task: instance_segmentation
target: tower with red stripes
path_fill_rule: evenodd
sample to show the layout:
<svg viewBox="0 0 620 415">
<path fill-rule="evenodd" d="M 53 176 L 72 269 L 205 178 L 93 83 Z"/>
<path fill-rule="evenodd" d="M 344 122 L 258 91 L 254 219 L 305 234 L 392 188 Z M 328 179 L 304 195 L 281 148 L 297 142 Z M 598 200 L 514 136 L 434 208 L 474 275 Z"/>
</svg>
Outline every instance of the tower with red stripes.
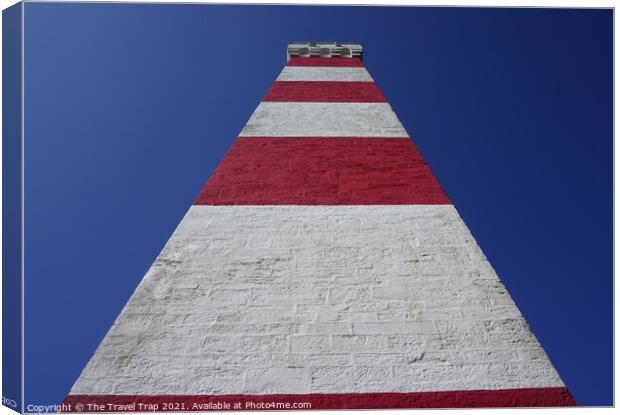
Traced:
<svg viewBox="0 0 620 415">
<path fill-rule="evenodd" d="M 363 64 L 361 44 L 289 43 L 287 63 L 179 225 L 75 383 L 65 403 L 82 412 L 103 404 L 107 410 L 309 409 L 512 406 L 567 406 L 576 404 L 500 280 Z"/>
</svg>

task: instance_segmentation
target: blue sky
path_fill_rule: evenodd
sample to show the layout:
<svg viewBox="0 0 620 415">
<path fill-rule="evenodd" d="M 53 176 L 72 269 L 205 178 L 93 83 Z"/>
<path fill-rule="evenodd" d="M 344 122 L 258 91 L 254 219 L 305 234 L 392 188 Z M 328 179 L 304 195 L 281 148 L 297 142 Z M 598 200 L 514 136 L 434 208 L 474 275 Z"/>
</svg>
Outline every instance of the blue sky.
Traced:
<svg viewBox="0 0 620 415">
<path fill-rule="evenodd" d="M 140 280 L 284 64 L 287 40 L 350 40 L 364 43 L 366 64 L 510 292 L 570 390 L 581 405 L 612 405 L 612 33 L 613 15 L 611 10 L 315 7 L 27 3 L 25 9 L 25 95 L 26 403 L 53 404 L 62 400 Z"/>
</svg>

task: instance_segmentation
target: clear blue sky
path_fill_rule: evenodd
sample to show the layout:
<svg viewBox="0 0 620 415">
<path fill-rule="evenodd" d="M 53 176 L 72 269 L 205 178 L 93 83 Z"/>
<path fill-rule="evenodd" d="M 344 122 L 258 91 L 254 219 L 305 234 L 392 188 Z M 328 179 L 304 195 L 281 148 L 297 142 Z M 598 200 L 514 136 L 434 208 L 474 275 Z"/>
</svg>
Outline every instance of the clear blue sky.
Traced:
<svg viewBox="0 0 620 415">
<path fill-rule="evenodd" d="M 284 64 L 288 40 L 350 40 L 364 43 L 367 66 L 509 290 L 568 387 L 582 405 L 611 405 L 612 397 L 612 10 L 315 7 L 275 7 L 180 5 L 59 4 L 29 3 L 25 7 L 26 394 L 27 403 L 60 403 L 150 265 Z"/>
</svg>

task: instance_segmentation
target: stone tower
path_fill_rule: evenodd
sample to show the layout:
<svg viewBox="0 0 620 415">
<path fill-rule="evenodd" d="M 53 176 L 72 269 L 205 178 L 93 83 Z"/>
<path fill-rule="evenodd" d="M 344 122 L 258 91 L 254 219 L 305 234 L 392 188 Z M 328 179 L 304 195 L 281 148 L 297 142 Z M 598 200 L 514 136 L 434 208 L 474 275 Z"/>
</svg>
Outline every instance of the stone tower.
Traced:
<svg viewBox="0 0 620 415">
<path fill-rule="evenodd" d="M 285 66 L 99 346 L 64 402 L 84 412 L 105 404 L 106 410 L 309 409 L 365 408 L 525 406 L 575 406 L 575 402 L 504 287 L 364 65 L 360 44 L 306 42 L 289 44 Z"/>
</svg>

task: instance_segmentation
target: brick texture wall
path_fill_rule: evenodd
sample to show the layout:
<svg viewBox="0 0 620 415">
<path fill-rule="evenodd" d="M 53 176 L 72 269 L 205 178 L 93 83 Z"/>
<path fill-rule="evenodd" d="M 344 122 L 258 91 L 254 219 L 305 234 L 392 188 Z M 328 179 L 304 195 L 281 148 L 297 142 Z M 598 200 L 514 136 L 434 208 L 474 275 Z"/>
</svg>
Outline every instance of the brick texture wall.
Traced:
<svg viewBox="0 0 620 415">
<path fill-rule="evenodd" d="M 348 206 L 344 207 L 278 206 L 193 206 L 174 234 L 87 367 L 72 394 L 129 394 L 242 393 L 247 394 L 428 391 L 563 386 L 560 380 L 505 289 L 452 206 Z"/>
<path fill-rule="evenodd" d="M 304 58 L 292 57 L 133 294 L 74 385 L 65 403 L 131 404 L 151 403 L 162 409 L 170 402 L 186 405 L 175 410 L 221 409 L 222 402 L 258 405 L 271 402 L 312 404 L 307 409 L 572 405 L 576 404 L 501 282 L 374 81 L 357 58 Z"/>
</svg>

